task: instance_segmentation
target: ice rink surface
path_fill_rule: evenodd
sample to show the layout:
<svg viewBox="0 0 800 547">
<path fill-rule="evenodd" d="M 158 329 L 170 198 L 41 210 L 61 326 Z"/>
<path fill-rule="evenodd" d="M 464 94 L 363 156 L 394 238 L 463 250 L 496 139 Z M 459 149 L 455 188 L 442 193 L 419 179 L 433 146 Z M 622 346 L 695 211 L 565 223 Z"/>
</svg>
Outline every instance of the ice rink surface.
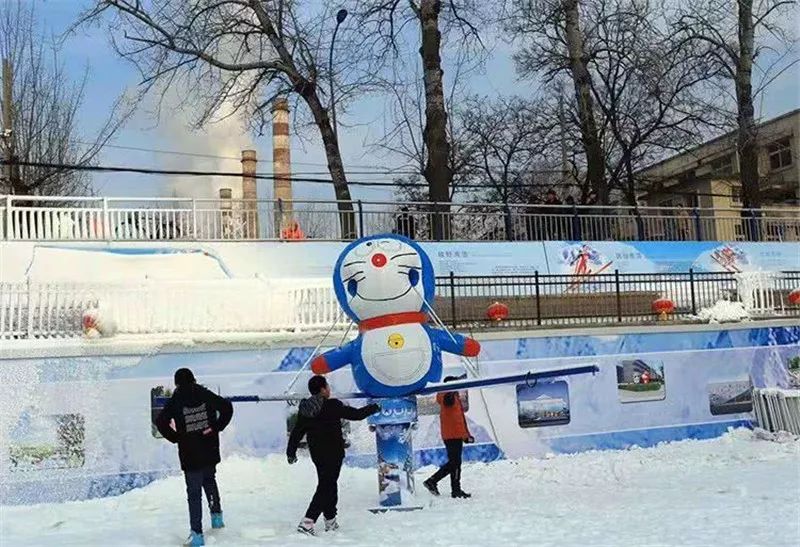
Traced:
<svg viewBox="0 0 800 547">
<path fill-rule="evenodd" d="M 206 533 L 207 546 L 279 545 L 414 545 L 437 546 L 462 545 L 593 545 L 626 546 L 659 545 L 800 545 L 800 440 L 776 442 L 760 439 L 748 430 L 738 430 L 711 441 L 683 441 L 647 449 L 593 452 L 547 458 L 464 465 L 463 487 L 475 496 L 470 500 L 451 500 L 446 479 L 440 485 L 443 496 L 437 499 L 418 491 L 421 511 L 374 515 L 366 510 L 377 503 L 377 478 L 375 470 L 345 468 L 340 479 L 340 531 L 326 534 L 318 522 L 318 538 L 300 536 L 293 530 L 304 512 L 315 484 L 313 466 L 307 458 L 290 467 L 281 456 L 264 459 L 230 458 L 217 469 L 227 529 Z M 183 478 L 177 475 L 115 498 L 34 506 L 0 507 L 0 546 L 126 545 L 159 546 L 179 545 L 189 532 Z M 417 472 L 418 489 L 432 468 Z"/>
</svg>

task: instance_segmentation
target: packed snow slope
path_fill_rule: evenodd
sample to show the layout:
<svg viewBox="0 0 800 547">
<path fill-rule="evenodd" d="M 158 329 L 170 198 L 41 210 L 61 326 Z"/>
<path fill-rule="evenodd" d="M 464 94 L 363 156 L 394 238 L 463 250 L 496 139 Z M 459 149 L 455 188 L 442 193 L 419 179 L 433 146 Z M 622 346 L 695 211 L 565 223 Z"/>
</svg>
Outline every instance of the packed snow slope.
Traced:
<svg viewBox="0 0 800 547">
<path fill-rule="evenodd" d="M 340 531 L 317 538 L 302 537 L 294 531 L 315 486 L 312 464 L 306 459 L 291 467 L 277 455 L 266 460 L 231 458 L 221 464 L 218 474 L 227 529 L 207 533 L 208 546 L 277 545 L 557 545 L 798 545 L 800 532 L 800 440 L 777 442 L 759 440 L 748 430 L 738 430 L 710 441 L 683 441 L 647 449 L 579 453 L 548 458 L 466 465 L 463 471 L 464 488 L 475 495 L 470 501 L 418 494 L 423 511 L 374 515 L 365 510 L 376 503 L 376 476 L 373 470 L 345 468 L 340 481 Z M 50 545 L 178 545 L 189 530 L 182 477 L 172 477 L 115 498 L 37 506 L 2 507 L 0 544 L 17 546 Z M 431 469 L 422 469 L 416 476 L 420 482 Z M 449 488 L 445 481 L 440 485 L 445 494 Z"/>
</svg>

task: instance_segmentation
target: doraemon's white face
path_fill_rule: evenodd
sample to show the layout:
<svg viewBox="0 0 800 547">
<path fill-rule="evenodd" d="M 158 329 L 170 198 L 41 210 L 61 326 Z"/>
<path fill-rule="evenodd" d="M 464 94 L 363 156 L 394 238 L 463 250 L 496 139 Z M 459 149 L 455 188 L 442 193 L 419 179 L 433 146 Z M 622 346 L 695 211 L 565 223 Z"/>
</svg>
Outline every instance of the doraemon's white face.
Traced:
<svg viewBox="0 0 800 547">
<path fill-rule="evenodd" d="M 341 262 L 340 273 L 349 307 L 360 320 L 397 313 L 422 311 L 423 305 L 423 279 L 422 260 L 418 252 L 411 246 L 400 240 L 387 238 L 366 241 L 351 249 Z"/>
</svg>

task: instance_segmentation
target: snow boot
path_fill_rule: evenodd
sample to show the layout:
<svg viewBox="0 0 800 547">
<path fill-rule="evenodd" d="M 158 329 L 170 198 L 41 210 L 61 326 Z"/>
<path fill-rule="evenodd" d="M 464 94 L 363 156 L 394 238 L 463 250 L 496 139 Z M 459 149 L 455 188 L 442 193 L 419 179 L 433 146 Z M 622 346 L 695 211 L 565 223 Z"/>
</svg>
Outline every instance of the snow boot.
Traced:
<svg viewBox="0 0 800 547">
<path fill-rule="evenodd" d="M 339 525 L 337 521 L 336 517 L 332 518 L 331 520 L 325 519 L 325 530 L 326 532 L 330 532 L 335 531 L 339 529 Z"/>
<path fill-rule="evenodd" d="M 451 495 L 452 498 L 462 498 L 464 499 L 471 498 L 471 494 L 467 493 L 462 490 L 459 489 L 452 492 Z"/>
<path fill-rule="evenodd" d="M 211 512 L 211 525 L 213 529 L 217 529 L 224 528 L 225 526 L 222 512 L 216 513 Z"/>
<path fill-rule="evenodd" d="M 441 494 L 440 493 L 437 486 L 435 482 L 434 482 L 430 479 L 428 479 L 423 482 L 424 487 L 434 496 L 438 496 Z"/>
<path fill-rule="evenodd" d="M 297 527 L 297 531 L 306 535 L 315 536 L 314 524 L 316 524 L 312 520 L 307 518 L 303 518 L 303 520 L 299 523 Z"/>
<path fill-rule="evenodd" d="M 204 538 L 203 534 L 191 531 L 189 536 L 183 544 L 184 547 L 200 547 L 205 545 Z"/>
</svg>

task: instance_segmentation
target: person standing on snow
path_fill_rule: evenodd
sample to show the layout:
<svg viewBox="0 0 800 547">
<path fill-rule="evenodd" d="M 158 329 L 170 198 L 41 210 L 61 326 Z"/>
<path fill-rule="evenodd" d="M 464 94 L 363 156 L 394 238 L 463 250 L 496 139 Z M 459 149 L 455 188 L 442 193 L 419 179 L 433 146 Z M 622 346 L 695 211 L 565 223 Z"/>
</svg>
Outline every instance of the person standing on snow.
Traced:
<svg viewBox="0 0 800 547">
<path fill-rule="evenodd" d="M 316 468 L 318 480 L 317 487 L 306 513 L 297 528 L 298 532 L 315 535 L 314 526 L 321 513 L 325 517 L 325 531 L 333 531 L 339 528 L 336 518 L 338 497 L 338 479 L 345 454 L 342 430 L 342 420 L 362 420 L 380 411 L 380 405 L 372 404 L 358 409 L 347 406 L 339 400 L 331 398 L 331 390 L 324 376 L 316 375 L 309 380 L 308 387 L 311 397 L 300 401 L 297 421 L 289 437 L 286 454 L 289 464 L 293 464 L 297 461 L 296 452 L 300 441 L 306 436 L 312 461 Z"/>
<path fill-rule="evenodd" d="M 154 422 L 163 437 L 173 443 L 177 443 L 181 468 L 184 472 L 189 510 L 191 533 L 185 544 L 193 547 L 204 545 L 202 521 L 201 490 L 204 490 L 210 508 L 212 528 L 224 528 L 219 492 L 215 477 L 216 465 L 220 462 L 219 435 L 232 420 L 233 408 L 230 402 L 197 383 L 191 369 L 181 368 L 175 372 L 174 379 L 176 390 Z"/>
<path fill-rule="evenodd" d="M 450 474 L 451 492 L 451 498 L 470 498 L 471 494 L 464 492 L 461 488 L 461 473 L 462 451 L 464 443 L 473 443 L 474 439 L 468 429 L 462 404 L 458 392 L 444 392 L 437 394 L 437 401 L 440 406 L 440 418 L 441 434 L 447 451 L 448 461 L 432 476 L 423 482 L 424 487 L 435 496 L 441 495 L 436 484 L 443 478 Z M 444 379 L 444 382 L 456 381 L 460 378 L 449 376 Z"/>
</svg>

